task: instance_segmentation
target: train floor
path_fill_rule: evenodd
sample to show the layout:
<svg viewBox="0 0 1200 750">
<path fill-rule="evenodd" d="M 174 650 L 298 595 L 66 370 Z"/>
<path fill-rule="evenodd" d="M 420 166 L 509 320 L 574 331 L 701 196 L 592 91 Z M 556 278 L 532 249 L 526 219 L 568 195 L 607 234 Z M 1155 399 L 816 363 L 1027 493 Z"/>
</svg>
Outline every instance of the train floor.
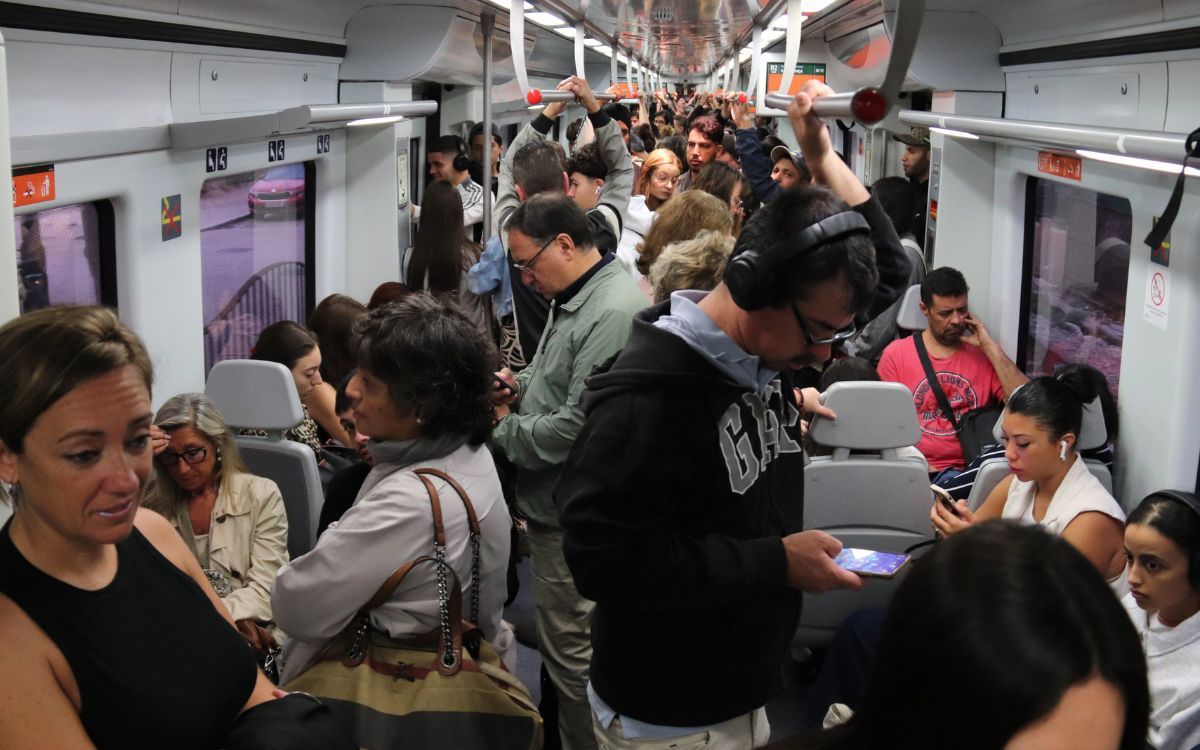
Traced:
<svg viewBox="0 0 1200 750">
<path fill-rule="evenodd" d="M 505 609 L 504 618 L 515 627 L 518 638 L 517 676 L 529 690 L 535 703 L 540 703 L 542 690 L 540 679 L 541 658 L 536 648 L 536 637 L 534 633 L 534 613 L 531 566 L 529 558 L 523 558 L 518 567 L 520 590 L 515 600 Z M 814 676 L 814 666 L 810 664 L 790 664 L 786 666 L 787 687 L 767 707 L 772 741 L 777 741 L 804 732 L 801 720 L 807 702 L 808 690 Z"/>
</svg>

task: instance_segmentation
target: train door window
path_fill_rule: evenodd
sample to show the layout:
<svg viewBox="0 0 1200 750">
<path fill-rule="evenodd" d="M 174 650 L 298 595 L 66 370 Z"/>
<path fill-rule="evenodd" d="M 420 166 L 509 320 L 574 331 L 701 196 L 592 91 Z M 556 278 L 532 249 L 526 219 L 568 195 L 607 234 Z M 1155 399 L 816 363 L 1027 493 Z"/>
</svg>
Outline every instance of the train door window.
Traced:
<svg viewBox="0 0 1200 750">
<path fill-rule="evenodd" d="M 99 202 L 63 206 L 14 217 L 15 244 L 17 249 L 18 295 L 22 314 L 56 304 L 104 304 L 116 307 L 113 230 L 111 203 Z"/>
<path fill-rule="evenodd" d="M 1022 312 L 1023 325 L 1018 348 L 1018 362 L 1030 377 L 1053 374 L 1061 365 L 1072 363 L 1087 363 L 1104 373 L 1113 394 L 1117 395 L 1124 324 L 1132 226 L 1130 202 L 1126 198 L 1095 192 L 1081 187 L 1030 177 L 1027 182 L 1025 248 Z"/>
<path fill-rule="evenodd" d="M 313 256 L 313 234 L 315 166 L 311 163 L 284 165 L 205 181 L 200 198 L 201 280 L 204 319 L 205 373 L 221 360 L 249 357 L 258 334 L 267 326 L 282 319 L 304 323 L 314 295 Z"/>
</svg>

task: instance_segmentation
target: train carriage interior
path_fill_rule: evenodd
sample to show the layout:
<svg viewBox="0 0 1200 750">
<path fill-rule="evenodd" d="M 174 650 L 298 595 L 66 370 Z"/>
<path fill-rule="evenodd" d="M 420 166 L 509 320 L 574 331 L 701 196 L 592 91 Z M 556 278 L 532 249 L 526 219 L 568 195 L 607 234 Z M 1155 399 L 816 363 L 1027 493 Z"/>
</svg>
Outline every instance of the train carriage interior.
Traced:
<svg viewBox="0 0 1200 750">
<path fill-rule="evenodd" d="M 1115 398 L 1121 433 L 1110 474 L 1111 494 L 1126 514 L 1162 487 L 1200 492 L 1200 215 L 1196 182 L 1200 158 L 1187 165 L 1187 136 L 1200 126 L 1200 5 L 1193 0 L 710 0 L 268 0 L 18 0 L 0 3 L 0 166 L 13 172 L 13 203 L 0 209 L 13 231 L 0 233 L 0 322 L 58 303 L 109 305 L 144 342 L 155 367 L 154 409 L 175 394 L 202 392 L 217 363 L 250 358 L 262 329 L 284 319 L 304 324 L 319 301 L 338 293 L 365 303 L 383 282 L 403 282 L 418 226 L 413 213 L 431 189 L 430 148 L 440 136 L 496 131 L 504 149 L 550 101 L 559 82 L 573 74 L 638 110 L 634 91 L 686 99 L 691 93 L 741 97 L 791 152 L 800 147 L 784 110 L 804 82 L 814 78 L 838 92 L 883 96 L 881 114 L 869 117 L 855 99 L 826 118 L 833 147 L 863 184 L 904 175 L 902 135 L 925 132 L 929 165 L 921 252 L 927 268 L 954 267 L 970 282 L 970 306 L 1020 372 L 1033 379 L 1079 363 L 1098 369 Z M 894 456 L 916 442 L 902 391 L 903 429 L 874 431 L 872 420 L 896 406 L 894 389 L 881 388 L 842 401 L 863 426 L 828 432 L 830 458 L 814 457 L 805 478 L 805 522 L 863 546 L 895 553 L 931 538 L 924 473 Z M 893 584 L 872 581 L 866 590 L 811 597 L 789 657 L 789 688 L 768 707 L 776 741 L 798 732 L 811 681 L 846 614 L 888 602 Z M 551 683 L 539 675 L 528 560 L 519 566 L 523 592 L 508 611 L 522 645 L 518 675 L 538 699 Z M 845 504 L 858 492 L 889 493 L 913 506 L 880 512 Z M 566 127 L 586 111 L 569 96 L 568 107 L 547 136 L 569 150 Z M 1153 249 L 1144 240 L 1164 220 L 1171 227 Z M 485 220 L 495 221 L 492 195 L 485 189 Z"/>
</svg>

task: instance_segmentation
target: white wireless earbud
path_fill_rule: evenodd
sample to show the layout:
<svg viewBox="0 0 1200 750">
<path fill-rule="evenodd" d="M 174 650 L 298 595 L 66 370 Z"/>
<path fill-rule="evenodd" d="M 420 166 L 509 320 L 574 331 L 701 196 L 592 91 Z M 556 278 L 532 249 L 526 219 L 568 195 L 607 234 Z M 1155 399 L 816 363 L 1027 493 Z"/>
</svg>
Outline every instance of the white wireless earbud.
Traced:
<svg viewBox="0 0 1200 750">
<path fill-rule="evenodd" d="M 1068 445 L 1067 441 L 1063 440 L 1060 443 L 1060 460 L 1065 461 L 1067 457 Z"/>
</svg>

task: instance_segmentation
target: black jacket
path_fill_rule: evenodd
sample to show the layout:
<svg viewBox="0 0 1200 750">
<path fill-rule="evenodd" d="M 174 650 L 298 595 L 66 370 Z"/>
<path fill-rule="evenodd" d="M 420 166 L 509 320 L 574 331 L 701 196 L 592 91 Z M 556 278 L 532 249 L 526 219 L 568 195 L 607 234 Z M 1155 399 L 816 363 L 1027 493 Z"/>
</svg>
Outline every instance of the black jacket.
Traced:
<svg viewBox="0 0 1200 750">
<path fill-rule="evenodd" d="M 786 373 L 770 387 L 767 402 L 731 381 L 676 335 L 653 327 L 649 320 L 668 312 L 669 301 L 638 315 L 629 343 L 606 371 L 592 374 L 585 402 L 587 420 L 564 469 L 555 497 L 566 536 L 564 551 L 580 594 L 597 602 L 592 621 L 593 656 L 589 673 L 594 689 L 617 713 L 659 725 L 693 726 L 723 721 L 765 705 L 775 690 L 782 660 L 799 618 L 800 595 L 786 586 L 786 559 L 781 537 L 803 527 L 803 483 L 799 420 Z"/>
<path fill-rule="evenodd" d="M 724 721 L 766 705 L 780 684 L 781 665 L 800 618 L 800 593 L 786 585 L 787 565 L 781 537 L 802 530 L 804 499 L 799 413 L 792 395 L 792 374 L 784 371 L 761 395 L 735 383 L 676 335 L 654 327 L 652 321 L 669 312 L 669 301 L 640 312 L 626 348 L 589 378 L 584 400 L 586 421 L 563 470 L 555 498 L 565 535 L 564 553 L 580 594 L 598 603 L 593 613 L 590 679 L 598 695 L 620 715 L 659 725 L 698 726 Z M 872 225 L 882 281 L 873 310 L 887 307 L 902 291 L 909 267 L 890 223 L 874 199 L 858 208 Z"/>
</svg>

